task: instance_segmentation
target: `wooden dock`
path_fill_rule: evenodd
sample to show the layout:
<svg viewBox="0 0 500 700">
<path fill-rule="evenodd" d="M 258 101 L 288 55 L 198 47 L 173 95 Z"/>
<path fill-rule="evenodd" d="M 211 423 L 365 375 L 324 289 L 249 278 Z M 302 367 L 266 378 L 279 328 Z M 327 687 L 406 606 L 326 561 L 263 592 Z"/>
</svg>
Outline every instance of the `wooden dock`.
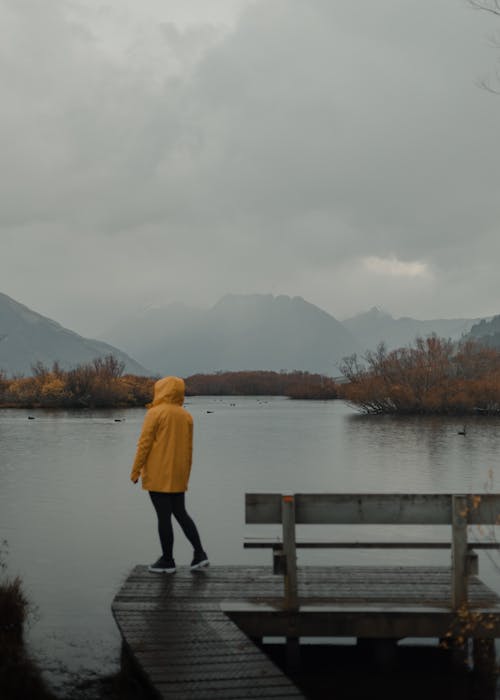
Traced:
<svg viewBox="0 0 500 700">
<path fill-rule="evenodd" d="M 167 700 L 196 700 L 250 698 L 288 698 L 296 700 L 304 697 L 291 681 L 229 618 L 221 609 L 222 600 L 240 600 L 262 576 L 263 571 L 238 567 L 214 567 L 194 572 L 182 567 L 173 575 L 152 574 L 143 566 L 137 566 L 133 570 L 114 600 L 112 610 L 127 649 L 158 696 Z M 274 580 L 271 584 L 277 593 L 279 588 Z"/>
<path fill-rule="evenodd" d="M 459 638 L 461 634 L 491 644 L 500 636 L 500 598 L 474 575 L 469 578 L 469 618 L 460 618 L 450 606 L 451 576 L 450 567 L 396 567 L 307 566 L 298 570 L 298 609 L 290 611 L 283 606 L 283 583 L 270 566 L 215 566 L 196 572 L 181 567 L 174 575 L 150 574 L 144 566 L 135 567 L 113 601 L 112 610 L 126 647 L 159 697 L 171 700 L 258 698 L 297 698 L 304 697 L 292 682 L 253 641 L 270 636 L 297 638 L 310 636 L 337 637 L 394 641 L 406 637 Z"/>
</svg>

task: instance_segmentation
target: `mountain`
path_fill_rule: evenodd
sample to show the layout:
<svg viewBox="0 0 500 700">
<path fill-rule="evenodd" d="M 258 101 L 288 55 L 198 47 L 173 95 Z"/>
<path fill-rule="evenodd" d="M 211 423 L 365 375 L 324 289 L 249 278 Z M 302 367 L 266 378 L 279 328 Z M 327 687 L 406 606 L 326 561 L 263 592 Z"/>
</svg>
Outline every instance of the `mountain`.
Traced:
<svg viewBox="0 0 500 700">
<path fill-rule="evenodd" d="M 84 338 L 76 333 L 63 327 L 54 321 L 35 312 L 4 294 L 0 293 L 0 370 L 4 370 L 8 375 L 19 374 L 31 374 L 31 368 L 34 363 L 41 362 L 50 368 L 55 360 L 64 369 L 69 369 L 79 364 L 92 361 L 95 357 L 102 357 L 112 353 L 116 358 L 125 363 L 125 371 L 141 375 L 147 375 L 151 373 L 122 351 L 101 341 Z"/>
<path fill-rule="evenodd" d="M 449 338 L 453 340 L 458 340 L 467 334 L 471 328 L 480 319 L 447 319 L 419 320 L 407 317 L 394 318 L 389 314 L 373 306 L 369 311 L 347 319 L 342 322 L 357 340 L 362 347 L 363 351 L 376 349 L 377 345 L 383 341 L 388 349 L 392 349 L 407 346 L 413 343 L 417 336 L 427 337 L 435 333 L 439 337 Z"/>
<path fill-rule="evenodd" d="M 177 303 L 161 308 L 149 308 L 121 322 L 105 334 L 104 339 L 121 347 L 158 374 L 174 374 L 185 377 L 195 373 L 210 373 L 218 371 L 257 370 L 296 370 L 316 372 L 332 376 L 339 375 L 338 365 L 344 356 L 362 350 L 349 331 L 334 317 L 300 297 L 261 295 L 226 295 L 209 310 L 194 309 Z"/>
<path fill-rule="evenodd" d="M 485 345 L 496 349 L 500 349 L 500 315 L 497 315 L 489 319 L 482 319 L 471 327 L 470 332 L 466 335 L 466 339 L 476 340 Z"/>
</svg>

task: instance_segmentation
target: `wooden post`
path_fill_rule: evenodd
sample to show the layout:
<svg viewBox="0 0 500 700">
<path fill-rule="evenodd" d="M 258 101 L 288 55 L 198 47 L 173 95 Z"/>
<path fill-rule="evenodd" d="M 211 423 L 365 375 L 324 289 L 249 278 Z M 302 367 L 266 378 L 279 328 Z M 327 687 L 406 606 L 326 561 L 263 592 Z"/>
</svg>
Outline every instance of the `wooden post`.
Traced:
<svg viewBox="0 0 500 700">
<path fill-rule="evenodd" d="M 285 560 L 284 593 L 285 599 L 285 608 L 289 610 L 296 610 L 298 606 L 297 579 L 296 550 L 295 525 L 295 501 L 293 495 L 284 495 L 282 498 L 282 517 L 283 539 L 283 549 Z"/>
<path fill-rule="evenodd" d="M 285 575 L 285 558 L 283 549 L 283 545 L 284 544 L 281 543 L 273 545 L 273 574 L 280 575 L 278 574 Z"/>
<path fill-rule="evenodd" d="M 456 495 L 452 495 L 452 605 L 453 609 L 457 609 L 467 603 L 468 595 L 467 577 L 468 573 L 467 558 L 468 551 L 467 542 L 467 511 L 468 505 L 466 496 Z"/>
<path fill-rule="evenodd" d="M 283 552 L 284 556 L 284 608 L 291 613 L 298 610 L 297 572 L 296 555 L 295 518 L 295 500 L 293 495 L 283 495 L 282 500 Z M 294 621 L 295 616 L 290 616 L 286 641 L 286 657 L 287 669 L 290 673 L 296 671 L 300 668 L 300 642 Z"/>
<path fill-rule="evenodd" d="M 468 550 L 467 557 L 467 573 L 468 577 L 473 576 L 477 576 L 479 572 L 479 561 L 478 554 L 472 550 Z"/>
<path fill-rule="evenodd" d="M 496 658 L 495 639 L 481 639 L 475 638 L 473 641 L 473 648 L 474 670 L 479 673 L 490 674 L 494 673 L 496 669 Z"/>
</svg>

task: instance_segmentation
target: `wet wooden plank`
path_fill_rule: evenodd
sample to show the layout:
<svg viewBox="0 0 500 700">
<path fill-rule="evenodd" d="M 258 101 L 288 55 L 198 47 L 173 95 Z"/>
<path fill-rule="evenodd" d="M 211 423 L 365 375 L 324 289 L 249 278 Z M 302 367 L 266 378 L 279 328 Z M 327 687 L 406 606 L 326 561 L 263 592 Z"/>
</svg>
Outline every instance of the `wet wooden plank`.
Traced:
<svg viewBox="0 0 500 700">
<path fill-rule="evenodd" d="M 113 613 L 127 647 L 159 695 L 168 700 L 199 700 L 232 698 L 296 698 L 303 697 L 294 685 L 242 631 L 234 622 L 240 609 L 239 622 L 250 636 L 260 637 L 264 634 L 286 636 L 291 620 L 283 609 L 282 577 L 272 575 L 271 565 L 258 567 L 214 566 L 195 574 L 186 567 L 180 567 L 174 576 L 150 574 L 144 566 L 135 567 L 118 592 L 112 604 Z M 298 569 L 299 610 L 300 624 L 293 620 L 294 629 L 304 636 L 326 635 L 333 636 L 431 636 L 430 632 L 444 632 L 452 627 L 453 616 L 450 606 L 451 568 L 444 566 L 310 566 Z M 494 631 L 500 630 L 500 598 L 477 577 L 471 577 L 469 591 L 470 604 L 483 616 L 494 615 Z"/>
<path fill-rule="evenodd" d="M 200 611 L 217 613 L 219 601 L 226 599 L 272 599 L 279 605 L 282 598 L 282 582 L 280 577 L 273 575 L 270 567 L 254 567 L 251 571 L 243 567 L 240 575 L 240 567 L 212 567 L 209 573 L 198 579 L 195 587 L 191 583 L 189 570 L 180 570 L 173 576 L 154 576 L 145 570 L 135 572 L 118 593 L 113 604 L 114 609 L 146 612 L 152 603 L 157 608 L 164 606 L 172 613 L 176 610 L 181 616 L 183 608 L 191 606 Z M 388 604 L 400 601 L 448 604 L 450 600 L 451 584 L 451 569 L 447 567 L 431 566 L 427 567 L 417 566 L 394 567 L 350 566 L 312 567 L 299 568 L 298 575 L 299 597 L 304 598 L 325 598 L 342 601 L 363 600 L 386 600 Z M 473 606 L 482 603 L 495 605 L 499 599 L 497 595 L 482 583 L 478 577 L 470 577 L 469 597 Z"/>
<path fill-rule="evenodd" d="M 181 699 L 257 697 L 266 698 L 299 698 L 304 697 L 281 670 L 221 611 L 220 600 L 231 590 L 234 597 L 241 596 L 249 581 L 255 581 L 254 572 L 247 568 L 242 581 L 234 569 L 213 567 L 208 575 L 196 576 L 186 568 L 173 576 L 155 576 L 142 567 L 136 567 L 123 585 L 113 603 L 113 613 L 128 649 L 160 697 Z M 259 571 L 262 580 L 268 578 Z"/>
<path fill-rule="evenodd" d="M 156 687 L 158 692 L 160 692 L 162 697 L 168 700 L 236 700 L 250 698 L 266 698 L 270 700 L 276 698 L 284 700 L 289 698 L 294 700 L 304 697 L 299 691 L 292 689 L 287 684 L 262 687 L 261 686 L 225 687 L 218 685 L 205 685 L 192 687 L 188 685 L 174 688 L 168 685 L 158 683 Z"/>
<path fill-rule="evenodd" d="M 269 665 L 263 665 L 260 657 L 257 662 L 251 662 L 244 664 L 236 662 L 227 662 L 216 665 L 192 663 L 191 666 L 171 664 L 170 660 L 162 665 L 147 666 L 150 677 L 156 682 L 191 683 L 199 683 L 219 682 L 223 685 L 227 683 L 250 685 L 260 684 L 265 686 L 275 683 L 281 684 L 283 680 L 282 674 L 278 669 L 274 669 Z"/>
</svg>

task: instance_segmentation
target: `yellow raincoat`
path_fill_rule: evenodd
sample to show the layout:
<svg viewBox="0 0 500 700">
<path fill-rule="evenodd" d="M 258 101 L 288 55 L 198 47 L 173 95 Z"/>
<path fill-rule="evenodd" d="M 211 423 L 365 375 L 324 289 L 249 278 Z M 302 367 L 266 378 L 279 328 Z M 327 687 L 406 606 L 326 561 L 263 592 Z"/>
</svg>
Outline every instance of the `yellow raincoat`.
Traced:
<svg viewBox="0 0 500 700">
<path fill-rule="evenodd" d="M 149 404 L 138 443 L 130 479 L 135 482 L 142 476 L 142 488 L 149 491 L 166 492 L 183 492 L 187 490 L 192 461 L 193 435 L 193 420 L 191 414 L 183 408 L 185 389 L 184 381 L 176 377 L 166 377 L 154 383 L 154 401 Z"/>
</svg>

